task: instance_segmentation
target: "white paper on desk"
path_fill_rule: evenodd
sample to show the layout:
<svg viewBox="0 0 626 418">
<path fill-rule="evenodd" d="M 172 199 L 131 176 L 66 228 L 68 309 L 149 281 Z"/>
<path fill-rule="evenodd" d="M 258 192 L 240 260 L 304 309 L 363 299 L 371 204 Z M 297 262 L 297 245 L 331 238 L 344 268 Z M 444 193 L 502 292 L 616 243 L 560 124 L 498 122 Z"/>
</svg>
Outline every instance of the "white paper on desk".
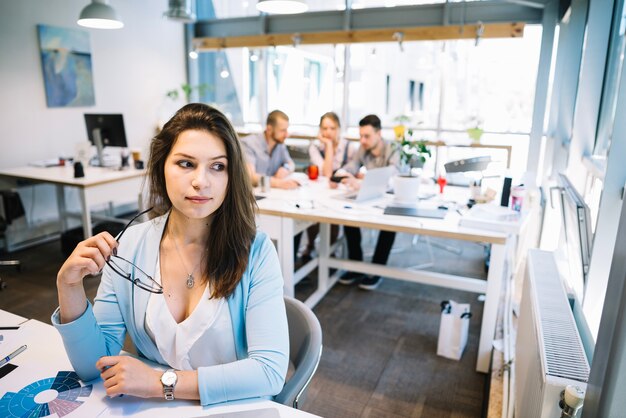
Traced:
<svg viewBox="0 0 626 418">
<path fill-rule="evenodd" d="M 4 357 L 11 353 L 15 349 L 21 345 L 17 334 L 19 330 L 0 330 L 0 358 Z"/>
<path fill-rule="evenodd" d="M 13 333 L 13 346 L 4 345 L 10 349 L 24 344 L 28 347 L 10 362 L 18 367 L 0 379 L 0 417 L 10 417 L 46 415 L 64 416 L 69 418 L 76 417 L 98 416 L 107 406 L 102 399 L 106 396 L 101 381 L 85 383 L 79 381 L 72 369 L 59 334 L 52 326 L 33 320 L 29 320 Z"/>
<path fill-rule="evenodd" d="M 102 383 L 98 382 L 94 384 L 81 382 L 69 367 L 64 371 L 57 371 L 55 367 L 28 364 L 21 365 L 0 380 L 0 392 L 3 396 L 0 400 L 0 416 L 8 418 L 27 416 L 45 416 L 54 414 L 70 418 L 89 417 L 97 417 L 107 406 L 102 400 L 105 395 Z"/>
<path fill-rule="evenodd" d="M 500 232 L 512 233 L 516 233 L 519 227 L 520 213 L 512 210 L 510 208 L 498 206 L 491 204 L 486 204 L 482 205 L 475 205 L 462 216 L 458 224 L 464 227 L 482 229 Z"/>
<path fill-rule="evenodd" d="M 308 185 L 309 183 L 309 179 L 307 175 L 307 174 L 299 172 L 292 172 L 287 178 L 294 180 L 300 184 L 302 186 Z"/>
<path fill-rule="evenodd" d="M 473 206 L 466 214 L 467 216 L 485 220 L 500 221 L 516 221 L 520 218 L 520 213 L 512 210 L 508 207 L 498 206 L 491 204 L 486 204 L 482 205 L 478 204 Z"/>
</svg>

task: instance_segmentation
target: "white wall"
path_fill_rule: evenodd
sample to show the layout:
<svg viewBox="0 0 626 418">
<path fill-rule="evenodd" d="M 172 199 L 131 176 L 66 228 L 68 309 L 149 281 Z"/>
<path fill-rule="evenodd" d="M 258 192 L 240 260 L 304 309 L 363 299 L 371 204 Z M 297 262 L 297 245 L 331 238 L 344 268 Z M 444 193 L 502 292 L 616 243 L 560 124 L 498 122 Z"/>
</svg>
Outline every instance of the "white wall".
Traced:
<svg viewBox="0 0 626 418">
<path fill-rule="evenodd" d="M 84 113 L 123 113 L 129 147 L 142 149 L 142 154 L 146 158 L 150 139 L 154 134 L 165 92 L 186 81 L 184 42 L 184 29 L 181 23 L 166 20 L 161 17 L 167 6 L 167 1 L 139 0 L 112 0 L 111 4 L 120 15 L 125 24 L 123 29 L 110 31 L 82 28 L 75 23 L 82 8 L 89 4 L 90 0 L 22 0 L 0 2 L 0 169 L 21 166 L 35 160 L 74 155 L 76 144 L 88 141 L 83 117 Z M 36 24 L 41 24 L 87 30 L 90 34 L 95 100 L 95 106 L 85 107 L 47 108 Z M 21 242 L 43 231 L 42 223 L 57 218 L 55 194 L 51 185 L 19 188 L 27 213 L 25 226 L 10 231 L 11 242 Z M 76 193 L 66 193 L 70 209 L 79 209 Z M 0 180 L 0 187 L 6 187 L 6 182 Z"/>
<path fill-rule="evenodd" d="M 55 157 L 59 155 L 73 155 L 76 143 L 87 141 L 83 117 L 84 112 L 123 113 L 129 146 L 147 149 L 148 141 L 154 134 L 159 108 L 166 91 L 185 81 L 185 63 L 183 29 L 182 24 L 166 20 L 161 17 L 167 5 L 165 1 L 137 0 L 128 1 L 114 0 L 110 3 L 121 16 L 125 24 L 123 29 L 110 31 L 89 29 L 91 44 L 93 74 L 96 105 L 88 107 L 48 108 L 46 104 L 36 25 L 42 24 L 79 29 L 76 20 L 82 9 L 91 0 L 21 0 L 0 2 L 0 109 L 0 145 L 0 167 L 4 168 L 23 165 L 32 160 Z"/>
</svg>

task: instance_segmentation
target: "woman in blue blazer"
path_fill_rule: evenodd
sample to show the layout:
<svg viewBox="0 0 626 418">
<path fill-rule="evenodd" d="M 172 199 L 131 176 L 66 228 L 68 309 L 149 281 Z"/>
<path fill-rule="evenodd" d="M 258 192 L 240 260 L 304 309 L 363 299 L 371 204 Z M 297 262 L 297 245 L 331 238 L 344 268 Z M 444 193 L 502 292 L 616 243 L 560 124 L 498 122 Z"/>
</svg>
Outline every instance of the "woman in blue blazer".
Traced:
<svg viewBox="0 0 626 418">
<path fill-rule="evenodd" d="M 189 104 L 179 110 L 152 141 L 147 181 L 152 219 L 124 230 L 117 238 L 103 232 L 80 243 L 61 268 L 57 277 L 59 307 L 52 316 L 52 322 L 61 334 L 72 365 L 83 381 L 101 377 L 109 397 L 125 394 L 141 397 L 163 397 L 167 399 L 199 399 L 202 405 L 253 397 L 271 397 L 282 390 L 288 365 L 288 331 L 283 295 L 283 281 L 275 249 L 267 236 L 255 228 L 255 200 L 247 174 L 239 140 L 227 118 L 217 110 L 204 104 Z M 103 271 L 97 295 L 92 305 L 86 298 L 82 282 L 84 276 Z M 159 370 L 132 356 L 119 355 L 127 332 L 140 356 L 164 366 Z"/>
</svg>

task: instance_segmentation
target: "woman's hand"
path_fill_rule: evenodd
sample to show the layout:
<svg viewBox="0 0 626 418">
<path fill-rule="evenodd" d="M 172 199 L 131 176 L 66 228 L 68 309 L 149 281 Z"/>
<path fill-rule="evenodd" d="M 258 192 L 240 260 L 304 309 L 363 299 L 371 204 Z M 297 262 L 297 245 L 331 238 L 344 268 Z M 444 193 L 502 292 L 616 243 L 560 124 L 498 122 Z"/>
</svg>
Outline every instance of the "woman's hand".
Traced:
<svg viewBox="0 0 626 418">
<path fill-rule="evenodd" d="M 324 144 L 325 148 L 325 150 L 329 150 L 334 151 L 334 143 L 333 139 L 323 136 L 320 132 L 317 137 L 320 142 Z"/>
<path fill-rule="evenodd" d="M 83 278 L 89 274 L 96 274 L 103 268 L 106 262 L 116 249 L 118 244 L 113 237 L 107 232 L 102 232 L 79 243 L 72 253 L 61 267 L 57 276 L 57 286 L 73 286 L 81 283 Z"/>
<path fill-rule="evenodd" d="M 113 397 L 125 394 L 143 398 L 160 397 L 163 395 L 163 387 L 160 381 L 161 373 L 163 372 L 153 369 L 141 361 L 133 357 L 127 356 L 103 356 L 96 363 L 96 367 L 100 370 L 106 392 L 109 397 Z"/>
</svg>

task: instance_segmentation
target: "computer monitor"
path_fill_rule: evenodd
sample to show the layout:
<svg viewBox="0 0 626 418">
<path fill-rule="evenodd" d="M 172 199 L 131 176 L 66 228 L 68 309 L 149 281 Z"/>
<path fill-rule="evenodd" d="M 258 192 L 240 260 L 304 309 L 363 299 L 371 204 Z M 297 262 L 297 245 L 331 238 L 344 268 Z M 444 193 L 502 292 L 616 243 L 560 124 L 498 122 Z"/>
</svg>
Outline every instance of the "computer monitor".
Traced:
<svg viewBox="0 0 626 418">
<path fill-rule="evenodd" d="M 123 118 L 123 114 L 84 114 L 88 137 L 90 142 L 95 145 L 97 149 L 98 161 L 100 166 L 105 166 L 103 154 L 103 149 L 105 146 L 128 147 L 125 132 Z"/>
</svg>

